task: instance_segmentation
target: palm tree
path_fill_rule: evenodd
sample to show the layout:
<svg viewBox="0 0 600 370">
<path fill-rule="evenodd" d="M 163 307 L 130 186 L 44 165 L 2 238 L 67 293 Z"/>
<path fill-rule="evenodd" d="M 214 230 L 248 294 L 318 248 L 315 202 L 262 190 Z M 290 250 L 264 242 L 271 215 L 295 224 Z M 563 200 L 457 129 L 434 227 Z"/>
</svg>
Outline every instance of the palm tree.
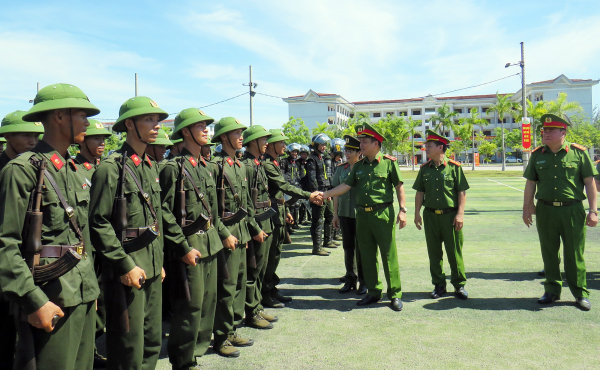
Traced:
<svg viewBox="0 0 600 370">
<path fill-rule="evenodd" d="M 505 116 L 514 116 L 518 114 L 521 110 L 521 105 L 517 102 L 511 100 L 512 94 L 506 94 L 500 95 L 497 91 L 496 98 L 497 100 L 495 104 L 487 108 L 487 112 L 488 116 L 492 111 L 496 113 L 498 118 L 501 122 L 502 131 L 502 146 L 501 150 L 502 156 L 502 171 L 506 171 L 505 164 L 505 155 L 504 120 Z"/>
<path fill-rule="evenodd" d="M 411 156 L 412 168 L 413 172 L 415 169 L 415 165 L 414 160 L 415 156 L 414 149 L 414 136 L 416 132 L 415 128 L 421 125 L 422 122 L 419 120 L 414 120 L 411 115 L 406 121 L 406 125 L 408 132 L 412 139 L 411 150 Z"/>
<path fill-rule="evenodd" d="M 483 129 L 483 126 L 489 124 L 487 120 L 481 118 L 476 108 L 471 108 L 469 112 L 470 116 L 466 118 L 461 118 L 459 121 L 460 124 L 469 127 L 472 134 L 472 147 L 473 157 L 472 166 L 472 170 L 475 170 L 475 162 L 474 158 L 475 150 L 475 126 L 478 125 Z"/>
<path fill-rule="evenodd" d="M 446 128 L 451 129 L 453 128 L 455 124 L 453 118 L 459 114 L 454 111 L 451 111 L 449 106 L 445 102 L 441 107 L 437 108 L 436 114 L 430 117 L 430 121 L 433 125 L 436 121 L 438 123 L 433 130 L 437 132 L 443 134 L 443 132 Z M 440 131 L 440 126 L 443 131 Z"/>
<path fill-rule="evenodd" d="M 534 148 L 537 144 L 537 133 L 541 125 L 540 119 L 542 115 L 546 114 L 548 111 L 546 103 L 542 99 L 541 101 L 537 101 L 535 106 L 531 101 L 527 99 L 527 106 L 528 106 L 527 110 L 528 114 L 532 119 L 533 142 Z"/>
<path fill-rule="evenodd" d="M 563 92 L 560 92 L 556 100 L 552 101 L 549 101 L 546 103 L 548 112 L 560 116 L 565 116 L 567 112 L 574 111 L 581 112 L 582 108 L 578 102 L 567 102 L 567 94 Z"/>
</svg>

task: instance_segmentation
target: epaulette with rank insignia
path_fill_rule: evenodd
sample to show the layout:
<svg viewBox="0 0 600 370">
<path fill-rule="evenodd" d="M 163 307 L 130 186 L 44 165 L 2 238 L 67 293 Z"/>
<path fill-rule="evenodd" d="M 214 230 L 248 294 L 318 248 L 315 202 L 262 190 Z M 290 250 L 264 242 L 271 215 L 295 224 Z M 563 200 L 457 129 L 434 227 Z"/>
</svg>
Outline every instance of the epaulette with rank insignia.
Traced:
<svg viewBox="0 0 600 370">
<path fill-rule="evenodd" d="M 538 146 L 538 147 L 532 150 L 532 152 L 534 152 L 538 150 L 544 146 L 542 145 L 543 146 Z"/>
<path fill-rule="evenodd" d="M 343 165 L 347 164 L 347 162 L 343 162 L 339 164 L 338 163 L 337 167 L 343 166 Z"/>
<path fill-rule="evenodd" d="M 397 161 L 397 158 L 386 154 L 385 156 L 384 154 L 384 157 L 393 161 Z"/>
<path fill-rule="evenodd" d="M 419 167 L 423 167 L 427 165 L 432 161 L 430 160 L 426 162 Z"/>
<path fill-rule="evenodd" d="M 579 144 L 573 143 L 571 143 L 571 146 L 578 149 L 583 151 L 587 151 L 587 148 Z"/>
<path fill-rule="evenodd" d="M 461 166 L 461 163 L 453 160 L 448 160 L 448 162 L 457 166 Z"/>
</svg>

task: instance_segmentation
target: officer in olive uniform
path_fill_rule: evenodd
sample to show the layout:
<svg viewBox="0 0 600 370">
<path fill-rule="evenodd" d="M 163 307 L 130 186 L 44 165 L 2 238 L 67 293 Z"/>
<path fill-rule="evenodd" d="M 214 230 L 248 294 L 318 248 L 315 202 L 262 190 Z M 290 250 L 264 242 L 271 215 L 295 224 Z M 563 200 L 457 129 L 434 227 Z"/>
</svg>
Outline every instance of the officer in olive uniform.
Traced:
<svg viewBox="0 0 600 370">
<path fill-rule="evenodd" d="M 66 84 L 55 84 L 41 89 L 36 95 L 33 106 L 22 118 L 23 122 L 42 122 L 47 132 L 43 141 L 39 141 L 33 150 L 22 154 L 5 166 L 0 175 L 0 285 L 3 295 L 13 303 L 18 319 L 18 339 L 14 369 L 22 369 L 32 358 L 37 369 L 92 369 L 94 348 L 95 303 L 99 290 L 93 267 L 93 260 L 86 252 L 85 245 L 89 246 L 88 217 L 89 187 L 68 154 L 69 145 L 83 142 L 88 117 L 100 112 L 79 88 Z M 29 208 L 28 202 L 38 184 L 38 175 L 42 175 L 44 186 L 40 211 L 44 215 L 41 227 L 41 251 L 21 237 L 23 229 L 35 234 L 34 225 L 25 222 L 26 211 L 35 210 L 36 204 Z M 47 170 L 42 174 L 40 168 L 41 161 L 45 161 Z M 33 265 L 35 275 L 29 270 Z M 53 270 L 46 276 L 47 269 Z"/>
<path fill-rule="evenodd" d="M 344 277 L 344 285 L 338 292 L 345 293 L 354 290 L 359 294 L 365 294 L 367 290 L 365 282 L 359 250 L 357 245 L 356 204 L 356 200 L 357 190 L 352 187 L 348 193 L 333 198 L 334 208 L 334 215 L 333 224 L 336 229 L 340 228 L 343 236 L 344 261 L 346 269 L 346 274 Z M 344 150 L 348 162 L 344 162 L 338 165 L 332 179 L 332 186 L 337 186 L 345 182 L 353 167 L 360 158 L 360 140 L 349 135 L 344 135 L 345 143 L 340 149 Z M 357 291 L 357 281 L 360 285 Z"/>
<path fill-rule="evenodd" d="M 301 199 L 308 199 L 312 202 L 322 203 L 322 198 L 319 192 L 310 193 L 302 190 L 288 183 L 283 176 L 278 159 L 278 157 L 284 154 L 286 148 L 285 141 L 288 138 L 278 129 L 272 129 L 268 131 L 273 135 L 266 140 L 268 144 L 263 163 L 268 180 L 269 194 L 272 206 L 276 209 L 277 213 L 272 219 L 274 224 L 273 233 L 273 239 L 270 249 L 262 292 L 263 300 L 263 306 L 271 308 L 280 308 L 285 307 L 284 303 L 291 302 L 292 298 L 281 295 L 277 287 L 281 279 L 275 274 L 281 258 L 282 248 L 285 236 L 285 227 L 287 222 L 293 222 L 293 216 L 288 212 L 285 202 L 284 194 Z"/>
<path fill-rule="evenodd" d="M 102 272 L 107 315 L 106 327 L 108 368 L 115 369 L 154 368 L 158 361 L 162 338 L 161 328 L 163 261 L 164 257 L 163 237 L 169 238 L 170 252 L 181 257 L 195 253 L 186 240 L 179 225 L 163 221 L 163 215 L 171 212 L 161 201 L 161 190 L 156 162 L 144 153 L 147 145 L 155 141 L 158 135 L 159 122 L 167 118 L 168 114 L 149 98 L 140 96 L 126 100 L 120 108 L 119 116 L 112 129 L 116 132 L 127 132 L 127 138 L 122 147 L 100 163 L 93 176 L 90 206 L 90 233 L 96 249 L 103 259 Z M 122 209 L 114 199 L 125 198 L 126 210 Z M 120 172 L 125 176 L 121 184 Z M 125 167 L 121 167 L 124 159 Z"/>
<path fill-rule="evenodd" d="M 167 151 L 167 147 L 173 146 L 173 142 L 169 138 L 169 136 L 162 128 L 158 130 L 158 135 L 155 141 L 147 145 L 145 151 L 146 154 L 159 164 L 159 168 L 158 172 L 160 173 L 160 168 L 161 162 L 165 159 L 165 155 Z"/>
<path fill-rule="evenodd" d="M 353 187 L 357 189 L 357 206 L 356 223 L 361 226 L 361 230 L 357 234 L 358 244 L 362 262 L 365 279 L 368 289 L 368 295 L 356 304 L 361 305 L 366 305 L 378 302 L 381 298 L 382 286 L 378 276 L 378 264 L 377 259 L 378 249 L 381 253 L 381 257 L 388 286 L 387 297 L 391 299 L 391 308 L 396 311 L 401 311 L 403 305 L 401 299 L 402 292 L 395 239 L 394 218 L 401 229 L 406 226 L 406 216 L 405 197 L 402 179 L 396 158 L 381 153 L 381 143 L 386 139 L 369 124 L 356 125 L 357 136 L 360 140 L 361 153 L 366 157 L 356 163 L 344 183 L 333 189 L 324 193 L 323 198 L 342 195 Z M 395 188 L 400 208 L 399 215 L 395 217 L 393 205 L 393 192 Z"/>
<path fill-rule="evenodd" d="M 598 173 L 594 168 L 586 148 L 578 144 L 570 143 L 565 140 L 567 128 L 570 124 L 568 118 L 546 113 L 540 118 L 543 125 L 543 145 L 533 151 L 524 176 L 527 180 L 524 193 L 523 220 L 528 227 L 533 224 L 532 215 L 536 214 L 536 224 L 540 242 L 546 280 L 544 286 L 545 294 L 537 301 L 541 304 L 548 304 L 560 299 L 562 284 L 562 278 L 560 270 L 560 244 L 561 238 L 563 243 L 564 267 L 568 286 L 576 300 L 576 304 L 583 310 L 591 310 L 591 305 L 588 299 L 589 293 L 587 289 L 585 261 L 583 255 L 585 247 L 586 226 L 595 227 L 598 221 L 597 200 L 594 178 Z M 586 215 L 583 204 L 587 194 L 590 212 Z M 538 202 L 534 206 L 534 194 Z"/>
<path fill-rule="evenodd" d="M 0 170 L 11 160 L 15 158 L 20 154 L 28 151 L 34 148 L 38 141 L 38 137 L 45 132 L 41 122 L 26 122 L 21 118 L 28 112 L 24 111 L 16 111 L 6 115 L 2 121 L 0 129 L 0 136 L 6 140 L 7 146 L 0 156 Z"/>
<path fill-rule="evenodd" d="M 181 111 L 174 119 L 173 141 L 182 140 L 183 144 L 181 151 L 162 166 L 160 176 L 163 203 L 171 210 L 170 214 L 164 216 L 165 221 L 184 225 L 183 231 L 198 260 L 182 260 L 182 256 L 167 253 L 169 292 L 171 299 L 171 309 L 173 314 L 167 348 L 170 362 L 174 369 L 193 369 L 196 364 L 196 357 L 204 355 L 210 344 L 213 328 L 217 296 L 217 254 L 224 248 L 218 231 L 225 232 L 225 227 L 218 216 L 216 186 L 213 176 L 207 169 L 207 164 L 200 154 L 201 148 L 208 140 L 207 126 L 215 120 L 196 108 L 189 108 Z M 170 241 L 167 237 L 165 246 L 168 251 L 176 250 L 176 245 L 171 248 Z M 182 190 L 185 204 L 184 215 L 180 208 Z M 183 173 L 180 169 L 182 160 L 184 168 Z M 206 220 L 204 224 L 200 223 L 201 218 Z M 185 274 L 180 273 L 185 269 Z"/>
<path fill-rule="evenodd" d="M 451 271 L 451 282 L 455 289 L 455 296 L 461 299 L 467 299 L 468 295 L 464 287 L 466 280 L 465 270 L 462 256 L 463 234 L 462 230 L 466 197 L 466 191 L 469 187 L 459 162 L 444 159 L 449 140 L 431 130 L 427 130 L 426 145 L 426 154 L 430 160 L 421 166 L 413 187 L 417 192 L 415 198 L 415 225 L 420 230 L 424 221 L 428 254 L 430 262 L 430 271 L 434 288 L 431 294 L 432 298 L 438 298 L 446 294 L 446 278 L 443 268 L 443 257 L 442 242 L 444 245 Z M 420 216 L 420 209 L 425 205 L 424 220 Z"/>
<path fill-rule="evenodd" d="M 248 216 L 249 195 L 246 165 L 236 158 L 236 150 L 241 148 L 243 140 L 242 133 L 246 128 L 240 121 L 232 117 L 224 117 L 215 126 L 215 134 L 211 142 L 220 142 L 223 149 L 212 158 L 209 168 L 217 182 L 217 189 L 219 212 L 226 227 L 225 233 L 221 234 L 221 240 L 232 234 L 236 241 L 225 245 L 224 253 L 218 255 L 220 268 L 226 267 L 228 274 L 228 279 L 218 279 L 216 316 L 213 330 L 214 334 L 214 342 L 213 347 L 218 354 L 227 357 L 238 357 L 241 353 L 231 346 L 240 347 L 250 346 L 254 343 L 252 339 L 240 337 L 236 330 L 236 326 L 240 325 L 243 319 L 245 311 L 247 270 L 246 265 L 246 244 L 250 241 L 252 236 L 265 235 L 253 218 Z"/>
<path fill-rule="evenodd" d="M 325 154 L 325 150 L 330 139 L 326 134 L 318 134 L 312 138 L 312 147 L 313 151 L 308 158 L 306 164 L 308 191 L 327 191 L 330 187 L 330 159 L 328 160 L 329 166 L 327 166 L 326 161 L 328 157 Z M 311 204 L 312 215 L 311 234 L 313 245 L 312 254 L 322 256 L 327 256 L 331 253 L 323 247 L 330 247 L 331 233 L 333 214 L 332 207 L 327 206 L 330 202 L 326 201 L 324 205 Z"/>
<path fill-rule="evenodd" d="M 267 266 L 267 261 L 272 240 L 273 224 L 272 218 L 274 214 L 269 196 L 267 175 L 261 159 L 267 148 L 267 140 L 272 134 L 259 125 L 254 125 L 243 132 L 243 144 L 246 149 L 243 161 L 247 165 L 250 195 L 249 205 L 252 210 L 256 221 L 268 236 L 262 241 L 258 238 L 253 238 L 249 243 L 248 252 L 252 251 L 253 255 L 247 252 L 247 268 L 246 313 L 246 325 L 259 329 L 271 329 L 278 318 L 264 311 L 262 303 L 262 289 Z"/>
</svg>

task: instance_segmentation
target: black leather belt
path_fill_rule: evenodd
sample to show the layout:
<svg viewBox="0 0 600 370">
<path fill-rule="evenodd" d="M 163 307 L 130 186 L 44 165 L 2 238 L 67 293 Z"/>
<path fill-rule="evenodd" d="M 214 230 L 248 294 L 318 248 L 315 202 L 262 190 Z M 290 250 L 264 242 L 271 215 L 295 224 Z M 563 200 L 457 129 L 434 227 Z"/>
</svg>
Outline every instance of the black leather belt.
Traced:
<svg viewBox="0 0 600 370">
<path fill-rule="evenodd" d="M 538 202 L 540 202 L 543 204 L 551 206 L 559 207 L 563 206 L 567 206 L 581 202 L 581 200 L 574 200 L 563 202 L 555 202 L 538 199 Z"/>
<path fill-rule="evenodd" d="M 143 234 L 147 229 L 151 229 L 159 233 L 160 236 L 160 234 L 157 222 L 154 223 L 148 226 L 139 228 L 128 228 L 126 231 L 126 238 L 135 238 Z"/>
<path fill-rule="evenodd" d="M 64 245 L 66 246 L 58 245 L 44 245 L 40 254 L 40 258 L 59 258 L 61 257 L 70 250 L 76 252 L 80 255 L 83 255 L 84 251 L 84 247 L 83 242 L 75 245 Z"/>
<path fill-rule="evenodd" d="M 425 207 L 425 211 L 426 210 L 433 213 L 441 215 L 444 214 L 450 213 L 458 210 L 458 208 L 457 207 L 441 209 L 437 209 L 428 207 Z"/>
<path fill-rule="evenodd" d="M 359 208 L 366 212 L 370 212 L 386 208 L 394 203 L 390 202 L 385 202 L 387 203 L 383 203 L 371 206 L 365 206 L 357 205 Z"/>
</svg>

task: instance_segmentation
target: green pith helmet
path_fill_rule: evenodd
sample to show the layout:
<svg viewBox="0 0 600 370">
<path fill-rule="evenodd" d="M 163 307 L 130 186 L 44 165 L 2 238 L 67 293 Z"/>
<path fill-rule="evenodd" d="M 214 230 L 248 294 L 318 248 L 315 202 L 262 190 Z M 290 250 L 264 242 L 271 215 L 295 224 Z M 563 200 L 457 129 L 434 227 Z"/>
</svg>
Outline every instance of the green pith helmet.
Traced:
<svg viewBox="0 0 600 370">
<path fill-rule="evenodd" d="M 216 124 L 214 129 L 215 133 L 211 141 L 213 143 L 221 142 L 221 138 L 220 135 L 236 130 L 241 129 L 246 129 L 247 127 L 242 124 L 239 120 L 233 117 L 224 117 L 219 120 Z"/>
<path fill-rule="evenodd" d="M 112 134 L 111 132 L 104 128 L 104 125 L 100 122 L 97 120 L 91 119 L 89 120 L 88 120 L 90 124 L 87 128 L 86 132 L 86 136 L 111 136 Z"/>
<path fill-rule="evenodd" d="M 183 110 L 175 117 L 174 124 L 174 130 L 171 136 L 172 139 L 177 139 L 181 138 L 180 132 L 183 128 L 202 121 L 207 121 L 207 125 L 208 125 L 214 122 L 213 118 L 206 115 L 202 110 L 195 108 L 189 108 Z"/>
<path fill-rule="evenodd" d="M 44 87 L 38 91 L 34 100 L 34 106 L 21 118 L 25 121 L 30 122 L 41 122 L 46 112 L 61 109 L 81 109 L 85 111 L 87 117 L 93 116 L 99 114 L 100 110 L 90 102 L 88 97 L 84 94 L 82 90 L 73 85 L 60 83 Z"/>
<path fill-rule="evenodd" d="M 171 135 L 170 140 L 172 144 L 171 146 L 173 146 L 177 144 L 182 142 L 184 140 L 182 139 L 175 139 L 174 141 L 173 136 L 173 135 Z M 160 134 L 159 135 L 160 137 Z"/>
<path fill-rule="evenodd" d="M 214 146 L 216 145 L 216 143 L 214 143 L 209 139 L 207 143 L 203 145 Z"/>
<path fill-rule="evenodd" d="M 159 145 L 172 146 L 174 143 L 170 140 L 168 135 L 163 129 L 159 129 L 157 137 L 155 142 L 148 144 L 151 145 Z"/>
<path fill-rule="evenodd" d="M 244 131 L 243 134 L 243 145 L 245 146 L 249 144 L 250 142 L 259 138 L 272 135 L 272 133 L 266 130 L 266 129 L 259 125 L 254 125 Z"/>
<path fill-rule="evenodd" d="M 1 122 L 0 133 L 2 136 L 7 133 L 38 133 L 43 134 L 44 130 L 43 125 L 39 122 L 26 122 L 21 118 L 28 112 L 19 110 L 14 112 L 7 114 Z"/>
<path fill-rule="evenodd" d="M 0 137 L 0 144 L 2 144 L 6 143 L 6 139 L 4 137 Z"/>
<path fill-rule="evenodd" d="M 126 132 L 125 122 L 127 119 L 142 115 L 151 114 L 159 114 L 159 121 L 166 119 L 169 115 L 168 113 L 161 109 L 155 101 L 147 97 L 137 96 L 139 97 L 130 98 L 121 105 L 119 112 L 119 117 L 113 127 L 113 131 L 118 132 Z"/>
<path fill-rule="evenodd" d="M 288 139 L 290 139 L 284 135 L 280 129 L 270 129 L 269 132 L 270 132 L 272 136 L 267 140 L 267 143 L 274 143 L 280 141 L 284 141 Z"/>
</svg>

